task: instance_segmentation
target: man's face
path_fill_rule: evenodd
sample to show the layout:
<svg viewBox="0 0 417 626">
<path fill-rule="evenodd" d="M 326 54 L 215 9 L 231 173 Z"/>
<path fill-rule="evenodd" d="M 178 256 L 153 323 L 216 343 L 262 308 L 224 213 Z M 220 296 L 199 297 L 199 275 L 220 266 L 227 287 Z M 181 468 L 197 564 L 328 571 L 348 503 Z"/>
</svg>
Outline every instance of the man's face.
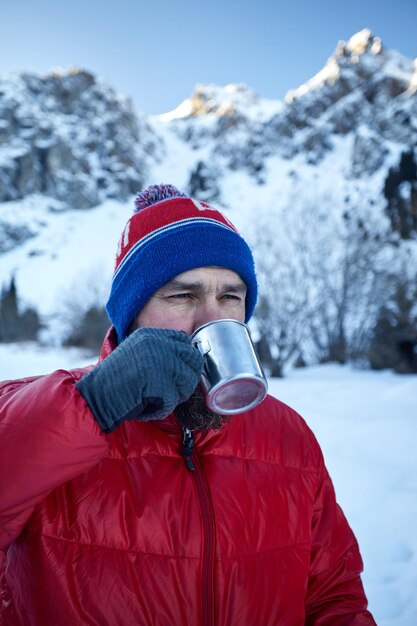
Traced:
<svg viewBox="0 0 417 626">
<path fill-rule="evenodd" d="M 217 267 L 204 267 L 187 271 L 180 274 L 157 291 L 151 298 L 136 317 L 132 328 L 146 327 L 175 329 L 191 334 L 199 327 L 208 322 L 220 319 L 233 319 L 244 322 L 245 316 L 245 309 L 246 287 L 239 275 L 233 271 Z"/>
<path fill-rule="evenodd" d="M 215 267 L 203 267 L 181 273 L 155 293 L 135 318 L 131 330 L 142 327 L 165 328 L 183 331 L 190 335 L 199 327 L 208 322 L 220 319 L 234 319 L 244 322 L 245 315 L 246 286 L 237 273 L 223 268 Z M 212 411 L 206 406 L 200 389 L 198 386 L 189 399 L 176 407 L 175 414 L 180 425 L 195 430 L 219 429 L 229 419 Z"/>
</svg>

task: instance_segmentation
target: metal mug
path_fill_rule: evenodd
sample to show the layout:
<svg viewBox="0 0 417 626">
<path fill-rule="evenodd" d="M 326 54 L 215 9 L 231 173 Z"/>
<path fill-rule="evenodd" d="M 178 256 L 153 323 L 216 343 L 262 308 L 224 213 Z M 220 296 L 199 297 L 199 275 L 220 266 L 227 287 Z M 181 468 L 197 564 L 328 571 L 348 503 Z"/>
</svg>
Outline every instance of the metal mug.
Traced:
<svg viewBox="0 0 417 626">
<path fill-rule="evenodd" d="M 193 345 L 200 351 L 204 358 L 204 366 L 201 381 L 201 386 L 207 407 L 220 414 L 229 415 L 244 412 L 257 406 L 266 396 L 268 389 L 268 385 L 254 348 L 248 327 L 240 321 L 229 319 L 222 319 L 210 322 L 198 328 L 191 336 Z"/>
</svg>

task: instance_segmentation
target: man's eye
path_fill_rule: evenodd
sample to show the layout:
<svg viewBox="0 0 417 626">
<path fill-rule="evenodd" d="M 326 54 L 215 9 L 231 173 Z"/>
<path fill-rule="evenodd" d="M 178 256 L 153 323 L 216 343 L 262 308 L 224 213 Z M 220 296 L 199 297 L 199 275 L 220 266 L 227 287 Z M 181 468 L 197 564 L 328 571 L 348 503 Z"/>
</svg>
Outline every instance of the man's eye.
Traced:
<svg viewBox="0 0 417 626">
<path fill-rule="evenodd" d="M 224 299 L 237 301 L 241 301 L 243 299 L 239 296 L 234 294 L 225 294 L 223 297 Z"/>
<path fill-rule="evenodd" d="M 189 293 L 179 293 L 177 294 L 173 294 L 170 296 L 168 296 L 172 299 L 187 299 L 192 297 L 193 296 Z"/>
</svg>

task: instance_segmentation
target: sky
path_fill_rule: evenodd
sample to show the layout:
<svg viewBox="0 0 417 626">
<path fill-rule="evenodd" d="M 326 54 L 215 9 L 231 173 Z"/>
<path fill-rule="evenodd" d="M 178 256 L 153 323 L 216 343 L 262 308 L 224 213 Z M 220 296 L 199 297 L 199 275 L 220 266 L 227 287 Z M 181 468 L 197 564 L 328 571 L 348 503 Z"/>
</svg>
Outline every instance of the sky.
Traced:
<svg viewBox="0 0 417 626">
<path fill-rule="evenodd" d="M 196 84 L 214 84 L 245 83 L 263 97 L 282 100 L 289 89 L 295 88 L 310 78 L 321 69 L 340 41 L 345 40 L 363 28 L 369 28 L 387 48 L 393 48 L 412 58 L 417 57 L 417 0 L 284 0 L 175 0 L 36 0 L 0 0 L 0 73 L 26 71 L 44 74 L 56 68 L 82 67 L 92 72 L 124 95 L 131 97 L 136 107 L 148 116 L 170 111 L 191 95 Z"/>
</svg>

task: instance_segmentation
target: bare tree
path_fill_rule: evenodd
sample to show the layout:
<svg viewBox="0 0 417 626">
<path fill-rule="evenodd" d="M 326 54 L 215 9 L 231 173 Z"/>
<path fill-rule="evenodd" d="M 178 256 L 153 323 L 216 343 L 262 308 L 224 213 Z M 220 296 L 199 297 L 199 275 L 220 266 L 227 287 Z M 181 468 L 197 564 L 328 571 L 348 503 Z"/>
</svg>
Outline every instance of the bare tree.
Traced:
<svg viewBox="0 0 417 626">
<path fill-rule="evenodd" d="M 255 235 L 254 248 L 261 296 L 255 313 L 255 324 L 258 336 L 257 347 L 261 360 L 272 376 L 282 376 L 285 365 L 300 358 L 302 354 L 302 345 L 305 338 L 306 316 L 306 308 L 308 300 L 308 291 L 305 278 L 300 265 L 291 261 L 292 247 L 291 242 L 285 236 L 285 225 L 275 216 L 259 217 Z"/>
<path fill-rule="evenodd" d="M 310 314 L 308 322 L 311 336 L 319 360 L 344 363 L 348 360 L 361 357 L 366 352 L 380 307 L 390 287 L 389 257 L 393 256 L 387 232 L 380 232 L 375 224 L 365 223 L 357 208 L 349 212 L 345 212 L 340 220 L 330 217 L 312 227 L 320 230 L 315 235 L 315 241 L 311 240 L 307 253 L 310 257 L 308 266 L 304 266 L 312 286 L 311 291 L 316 295 L 309 303 Z"/>
<path fill-rule="evenodd" d="M 393 247 L 390 243 L 388 220 L 381 219 L 377 211 L 371 211 L 369 206 L 339 207 L 328 198 L 313 198 L 302 202 L 292 198 L 287 209 L 259 219 L 254 242 L 260 283 L 264 294 L 256 311 L 256 319 L 261 352 L 270 370 L 279 375 L 287 362 L 302 357 L 307 361 L 333 361 L 344 363 L 350 359 L 357 359 L 366 354 L 381 304 L 394 283 L 395 270 Z M 333 207 L 335 211 L 329 212 L 319 207 Z"/>
</svg>

